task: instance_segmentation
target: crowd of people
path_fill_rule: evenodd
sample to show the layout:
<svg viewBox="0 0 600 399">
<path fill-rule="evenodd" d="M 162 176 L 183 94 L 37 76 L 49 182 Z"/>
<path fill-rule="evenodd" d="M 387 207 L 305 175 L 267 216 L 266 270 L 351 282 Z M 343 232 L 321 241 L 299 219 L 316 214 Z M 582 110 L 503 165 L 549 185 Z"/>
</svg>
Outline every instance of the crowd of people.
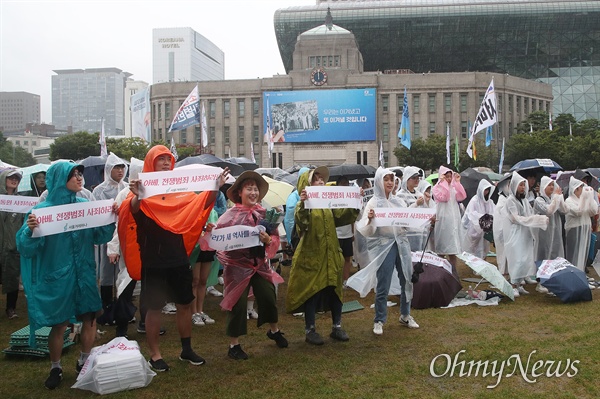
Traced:
<svg viewBox="0 0 600 399">
<path fill-rule="evenodd" d="M 150 149 L 143 162 L 132 159 L 131 165 L 113 154 L 107 157 L 103 183 L 84 194 L 83 166 L 67 161 L 56 162 L 46 171 L 31 176 L 31 190 L 24 195 L 42 197 L 28 214 L 1 212 L 0 258 L 7 317 L 15 319 L 20 279 L 27 296 L 27 310 L 32 331 L 43 326 L 51 327 L 49 342 L 51 370 L 44 385 L 50 390 L 59 386 L 63 376 L 61 360 L 63 334 L 73 317 L 81 323 L 81 352 L 75 368 L 79 373 L 89 356 L 99 324 L 116 324 L 116 336 L 127 336 L 127 328 L 134 315 L 133 298 L 139 288 L 140 317 L 137 330 L 146 334 L 150 368 L 158 372 L 170 370 L 160 350 L 161 314 L 172 306 L 181 343 L 180 360 L 201 366 L 206 361 L 193 350 L 191 339 L 193 327 L 216 323 L 203 309 L 207 291 L 223 296 L 220 305 L 226 313 L 225 333 L 230 339 L 227 355 L 234 360 L 248 360 L 239 338 L 247 334 L 248 319 L 256 319 L 258 327 L 268 323 L 267 337 L 282 349 L 289 345 L 278 324 L 277 285 L 285 282 L 271 262 L 282 252 L 293 254 L 285 299 L 285 312 L 304 317 L 305 341 L 312 346 L 325 344 L 316 326 L 316 312 L 331 311 L 331 339 L 344 342 L 351 338 L 342 325 L 343 292 L 350 276 L 353 262 L 374 270 L 375 294 L 374 335 L 382 335 L 388 316 L 388 297 L 393 276 L 397 274 L 401 287 L 399 325 L 414 329 L 420 327 L 411 314 L 414 274 L 411 252 L 428 250 L 446 258 L 457 275 L 457 256 L 464 251 L 485 259 L 493 241 L 499 270 L 512 283 L 515 297 L 529 293 L 524 285 L 536 283 L 536 261 L 564 257 L 578 269 L 586 270 L 594 234 L 598 232 L 599 196 L 590 186 L 591 174 L 582 180 L 571 177 L 567 194 L 547 175 L 538 182 L 534 174 L 509 173 L 496 185 L 482 179 L 475 194 L 469 201 L 459 173 L 441 165 L 438 180 L 432 187 L 421 169 L 409 166 L 394 171 L 380 167 L 373 178 L 351 182 L 343 176 L 336 180 L 338 186 L 357 185 L 363 198 L 363 209 L 311 209 L 306 207 L 308 186 L 323 186 L 330 180 L 328 167 L 301 168 L 296 187 L 281 210 L 284 228 L 263 228 L 267 204 L 261 203 L 270 186 L 256 171 L 243 172 L 228 189 L 201 192 L 171 193 L 140 199 L 140 173 L 173 171 L 175 160 L 168 148 L 159 145 Z M 115 224 L 39 237 L 32 234 L 39 225 L 35 214 L 38 209 L 90 200 L 115 200 L 112 211 L 119 216 Z M 261 227 L 258 246 L 228 250 L 213 250 L 209 238 L 214 230 L 236 226 Z M 435 214 L 423 228 L 378 225 L 375 208 L 435 208 Z M 0 195 L 16 195 L 22 175 L 14 169 L 0 173 Z M 227 167 L 218 177 L 216 184 L 221 189 L 230 178 Z M 224 289 L 222 294 L 210 285 L 221 272 Z M 538 283 L 536 290 L 551 295 Z M 493 199 L 494 190 L 499 194 L 496 203 Z"/>
</svg>

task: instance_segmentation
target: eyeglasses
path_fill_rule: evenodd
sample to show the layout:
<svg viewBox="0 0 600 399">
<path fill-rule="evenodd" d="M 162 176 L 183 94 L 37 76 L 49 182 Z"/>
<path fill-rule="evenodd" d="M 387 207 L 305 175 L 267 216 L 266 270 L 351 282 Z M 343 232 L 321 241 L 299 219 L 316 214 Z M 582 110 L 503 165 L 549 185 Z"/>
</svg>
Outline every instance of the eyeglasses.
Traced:
<svg viewBox="0 0 600 399">
<path fill-rule="evenodd" d="M 83 179 L 83 174 L 81 172 L 77 171 L 76 170 L 73 174 L 73 177 L 76 177 L 78 179 Z"/>
</svg>

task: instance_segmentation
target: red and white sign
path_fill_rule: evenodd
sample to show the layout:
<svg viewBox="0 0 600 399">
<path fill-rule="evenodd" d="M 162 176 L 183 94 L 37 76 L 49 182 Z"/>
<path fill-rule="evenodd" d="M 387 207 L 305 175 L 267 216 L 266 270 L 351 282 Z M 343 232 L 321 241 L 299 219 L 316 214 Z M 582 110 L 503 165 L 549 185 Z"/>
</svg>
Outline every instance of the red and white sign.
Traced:
<svg viewBox="0 0 600 399">
<path fill-rule="evenodd" d="M 89 201 L 50 207 L 40 208 L 32 210 L 32 214 L 36 215 L 38 226 L 32 231 L 32 237 L 41 237 L 61 233 L 103 226 L 116 222 L 117 216 L 112 210 L 114 200 L 103 200 L 101 201 Z"/>
<path fill-rule="evenodd" d="M 4 212 L 15 213 L 26 213 L 34 207 L 39 201 L 39 197 L 22 196 L 14 195 L 0 195 L 0 211 Z"/>
<path fill-rule="evenodd" d="M 330 209 L 347 208 L 362 209 L 362 198 L 360 194 L 360 188 L 355 186 L 309 186 L 305 188 L 307 195 L 307 199 L 304 203 L 305 209 Z"/>
<path fill-rule="evenodd" d="M 154 196 L 168 193 L 189 192 L 215 191 L 219 188 L 218 181 L 223 170 L 218 167 L 203 165 L 196 165 L 189 167 L 178 168 L 171 171 L 167 171 L 144 173 L 138 174 L 142 185 L 139 192 L 139 199 L 148 198 Z"/>
<path fill-rule="evenodd" d="M 428 224 L 430 220 L 436 213 L 435 209 L 431 208 L 374 208 L 375 216 L 371 222 L 377 227 L 388 227 L 390 226 L 412 228 L 421 228 Z"/>
</svg>

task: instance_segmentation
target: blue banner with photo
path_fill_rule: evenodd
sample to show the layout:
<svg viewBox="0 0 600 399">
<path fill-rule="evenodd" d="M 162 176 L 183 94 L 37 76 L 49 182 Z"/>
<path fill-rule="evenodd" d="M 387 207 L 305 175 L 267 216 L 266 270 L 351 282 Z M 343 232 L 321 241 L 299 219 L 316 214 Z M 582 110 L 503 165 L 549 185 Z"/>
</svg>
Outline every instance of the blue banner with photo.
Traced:
<svg viewBox="0 0 600 399">
<path fill-rule="evenodd" d="M 321 90 L 289 91 L 263 92 L 263 121 L 270 121 L 270 130 L 274 142 L 290 142 L 295 143 L 320 142 L 361 141 L 376 140 L 376 88 L 367 88 L 365 89 Z"/>
</svg>

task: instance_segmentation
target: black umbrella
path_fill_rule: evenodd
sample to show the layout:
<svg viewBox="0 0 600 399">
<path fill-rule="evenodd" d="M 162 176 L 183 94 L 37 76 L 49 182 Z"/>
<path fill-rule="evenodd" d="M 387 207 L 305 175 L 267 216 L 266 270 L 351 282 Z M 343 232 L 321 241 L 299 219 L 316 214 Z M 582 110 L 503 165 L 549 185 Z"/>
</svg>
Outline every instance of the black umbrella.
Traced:
<svg viewBox="0 0 600 399">
<path fill-rule="evenodd" d="M 450 273 L 442 267 L 423 262 L 423 271 L 419 276 L 418 282 L 414 283 L 413 296 L 411 303 L 412 307 L 418 309 L 441 307 L 447 306 L 455 297 L 462 288 L 462 286 L 456 275 Z"/>
<path fill-rule="evenodd" d="M 477 194 L 477 190 L 480 180 L 486 180 L 493 184 L 489 176 L 483 173 L 479 172 L 472 168 L 468 168 L 460 173 L 461 177 L 461 183 L 466 191 L 467 197 L 463 202 L 466 206 L 471 198 Z"/>
<path fill-rule="evenodd" d="M 107 161 L 107 157 L 95 156 L 90 156 L 77 162 L 85 167 L 83 175 L 85 182 L 85 187 L 91 190 L 91 188 L 96 186 L 104 181 L 104 167 Z"/>
<path fill-rule="evenodd" d="M 564 169 L 558 164 L 554 161 L 550 159 L 527 159 L 519 162 L 511 167 L 510 171 L 532 170 L 537 172 L 539 170 L 543 174 L 557 172 Z"/>
<path fill-rule="evenodd" d="M 202 154 L 200 155 L 188 157 L 176 163 L 175 167 L 178 167 L 193 164 L 201 164 L 214 166 L 223 168 L 227 167 L 230 169 L 230 173 L 234 176 L 238 176 L 244 171 L 243 167 L 237 164 L 226 161 L 211 154 Z"/>
<path fill-rule="evenodd" d="M 340 165 L 332 166 L 328 168 L 330 173 L 329 177 L 329 181 L 336 181 L 340 177 L 344 176 L 350 180 L 362 178 L 374 177 L 374 171 L 369 170 L 365 165 L 359 164 L 344 164 Z"/>
<path fill-rule="evenodd" d="M 244 170 L 254 170 L 258 168 L 257 164 L 251 160 L 244 157 L 232 157 L 230 158 L 225 158 L 225 161 L 231 162 L 241 166 Z"/>
</svg>

